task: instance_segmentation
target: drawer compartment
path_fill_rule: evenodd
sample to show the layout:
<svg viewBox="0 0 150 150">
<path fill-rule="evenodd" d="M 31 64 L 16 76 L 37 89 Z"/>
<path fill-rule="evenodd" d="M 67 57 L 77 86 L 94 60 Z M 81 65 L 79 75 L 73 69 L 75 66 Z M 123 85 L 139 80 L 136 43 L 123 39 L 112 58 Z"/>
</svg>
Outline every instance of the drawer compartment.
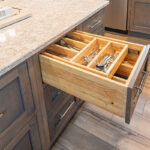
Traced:
<svg viewBox="0 0 150 150">
<path fill-rule="evenodd" d="M 128 101 L 132 102 L 132 95 L 131 93 L 134 89 L 134 84 L 130 83 L 135 83 L 138 78 L 141 71 L 147 71 L 145 65 L 149 51 L 149 48 L 143 45 L 135 44 L 123 41 L 113 39 L 101 36 L 79 31 L 75 31 L 70 33 L 63 39 L 67 38 L 74 41 L 74 46 L 79 48 L 79 45 L 81 45 L 80 50 L 76 50 L 73 46 L 69 47 L 68 46 L 65 41 L 60 41 L 55 44 L 53 44 L 40 55 L 40 59 L 42 76 L 44 82 L 79 98 L 85 101 L 89 102 L 126 119 L 125 121 L 129 123 L 130 119 L 132 115 L 129 116 L 128 110 L 135 109 L 131 105 L 127 105 Z M 58 51 L 57 47 L 61 48 Z M 56 51 L 59 55 L 55 54 Z M 52 47 L 53 48 L 52 53 L 51 52 Z M 69 54 L 71 51 L 72 55 Z"/>
</svg>

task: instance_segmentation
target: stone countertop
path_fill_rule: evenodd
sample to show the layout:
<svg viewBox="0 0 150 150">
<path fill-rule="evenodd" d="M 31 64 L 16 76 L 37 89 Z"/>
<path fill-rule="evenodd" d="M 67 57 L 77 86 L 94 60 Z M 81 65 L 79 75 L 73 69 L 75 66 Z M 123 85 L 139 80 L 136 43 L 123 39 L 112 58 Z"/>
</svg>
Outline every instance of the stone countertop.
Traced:
<svg viewBox="0 0 150 150">
<path fill-rule="evenodd" d="M 4 3 L 7 5 L 20 8 L 25 10 L 32 14 L 32 17 L 7 27 L 0 30 L 0 76 L 7 72 L 25 60 L 41 50 L 52 42 L 66 33 L 103 8 L 110 3 L 106 0 L 42 0 L 7 0 L 4 2 L 0 2 L 0 4 Z"/>
</svg>

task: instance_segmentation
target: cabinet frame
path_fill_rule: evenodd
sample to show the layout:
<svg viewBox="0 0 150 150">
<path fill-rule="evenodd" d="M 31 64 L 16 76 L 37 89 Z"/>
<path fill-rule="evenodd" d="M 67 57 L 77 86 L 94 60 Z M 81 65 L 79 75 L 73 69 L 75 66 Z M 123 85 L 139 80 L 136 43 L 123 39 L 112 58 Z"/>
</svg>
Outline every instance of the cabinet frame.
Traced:
<svg viewBox="0 0 150 150">
<path fill-rule="evenodd" d="M 149 14 L 150 10 L 150 1 L 148 0 L 130 0 L 128 6 L 128 29 L 129 31 L 138 32 L 146 34 L 150 34 L 150 26 L 148 27 L 143 26 L 141 25 L 137 25 L 134 23 L 135 19 L 135 9 L 136 9 L 135 7 L 137 3 L 145 4 L 145 8 L 147 4 L 148 6 L 149 4 L 149 12 L 147 12 L 147 16 L 148 14 L 150 19 L 150 12 Z M 143 21 L 147 21 L 147 22 L 149 21 L 150 22 L 149 20 L 144 20 L 144 18 L 143 17 L 141 18 L 139 15 L 138 19 L 142 19 L 143 19 Z"/>
</svg>

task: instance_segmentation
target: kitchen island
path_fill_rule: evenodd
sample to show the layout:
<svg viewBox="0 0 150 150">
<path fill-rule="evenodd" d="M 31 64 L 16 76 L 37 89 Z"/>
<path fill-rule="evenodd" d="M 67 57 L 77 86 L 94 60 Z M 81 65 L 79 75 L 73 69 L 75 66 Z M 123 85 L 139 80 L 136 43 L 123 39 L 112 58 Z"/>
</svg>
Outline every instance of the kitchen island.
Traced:
<svg viewBox="0 0 150 150">
<path fill-rule="evenodd" d="M 12 25 L 0 30 L 0 47 L 1 51 L 0 60 L 0 149 L 11 149 L 18 150 L 22 149 L 29 150 L 45 150 L 49 149 L 75 112 L 82 103 L 79 99 L 60 90 L 51 86 L 42 83 L 41 74 L 38 55 L 48 46 L 75 28 L 82 30 L 98 34 L 103 34 L 103 26 L 104 8 L 110 3 L 105 0 L 86 0 L 82 1 L 76 0 L 66 1 L 68 0 L 57 1 L 47 0 L 43 1 L 39 0 L 33 1 L 25 0 L 21 1 L 17 0 L 11 1 L 1 2 L 7 5 L 23 9 L 32 14 L 32 17 Z"/>
</svg>

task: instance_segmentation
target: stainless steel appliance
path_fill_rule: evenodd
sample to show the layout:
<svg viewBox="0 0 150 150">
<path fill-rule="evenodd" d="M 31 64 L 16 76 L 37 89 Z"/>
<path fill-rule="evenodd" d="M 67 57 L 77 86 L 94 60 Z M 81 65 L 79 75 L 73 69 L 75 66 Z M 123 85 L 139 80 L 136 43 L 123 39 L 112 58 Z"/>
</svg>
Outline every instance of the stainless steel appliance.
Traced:
<svg viewBox="0 0 150 150">
<path fill-rule="evenodd" d="M 123 31 L 127 30 L 127 18 L 128 4 L 128 0 L 110 0 L 110 3 L 105 10 L 105 27 L 111 28 L 114 29 L 125 30 Z"/>
</svg>

